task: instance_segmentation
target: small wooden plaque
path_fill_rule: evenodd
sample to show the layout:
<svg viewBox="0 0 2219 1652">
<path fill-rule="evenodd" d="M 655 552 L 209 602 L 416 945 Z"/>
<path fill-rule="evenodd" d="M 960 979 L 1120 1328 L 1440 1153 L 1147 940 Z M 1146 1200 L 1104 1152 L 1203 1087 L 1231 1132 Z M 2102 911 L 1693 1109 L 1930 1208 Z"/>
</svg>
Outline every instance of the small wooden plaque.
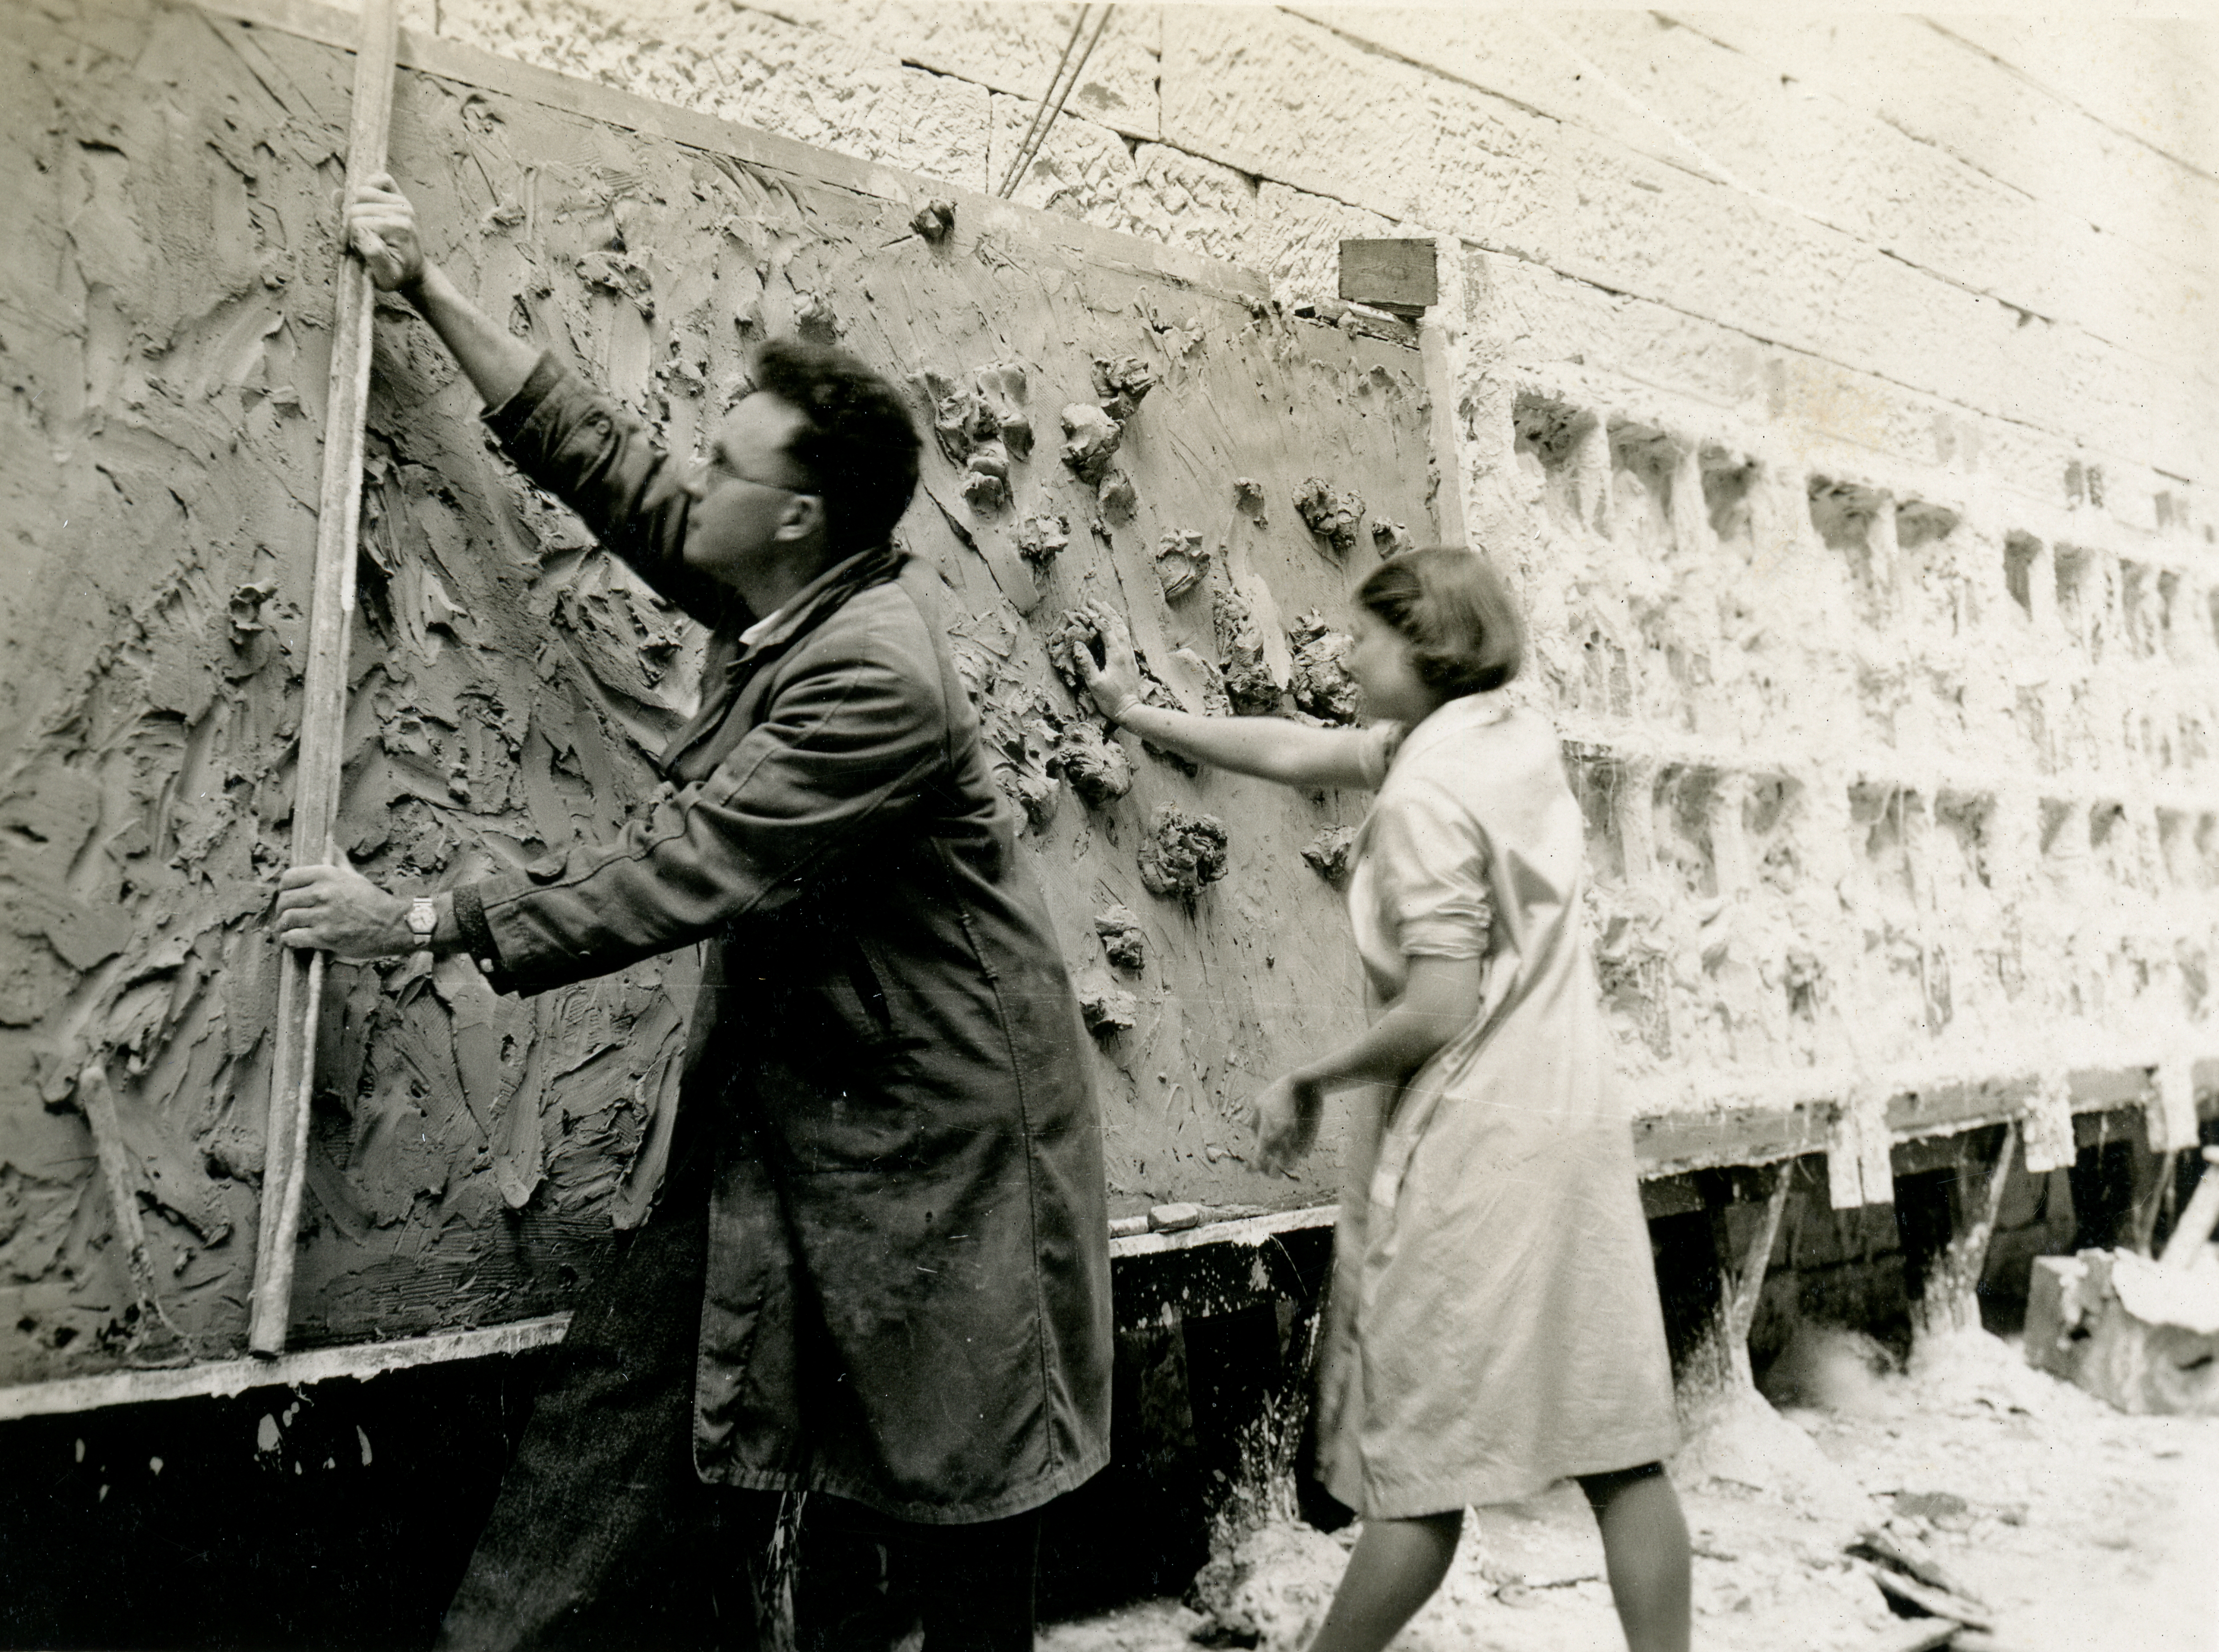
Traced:
<svg viewBox="0 0 2219 1652">
<path fill-rule="evenodd" d="M 1344 239 L 1339 243 L 1339 298 L 1414 318 L 1439 300 L 1437 248 L 1430 239 Z"/>
</svg>

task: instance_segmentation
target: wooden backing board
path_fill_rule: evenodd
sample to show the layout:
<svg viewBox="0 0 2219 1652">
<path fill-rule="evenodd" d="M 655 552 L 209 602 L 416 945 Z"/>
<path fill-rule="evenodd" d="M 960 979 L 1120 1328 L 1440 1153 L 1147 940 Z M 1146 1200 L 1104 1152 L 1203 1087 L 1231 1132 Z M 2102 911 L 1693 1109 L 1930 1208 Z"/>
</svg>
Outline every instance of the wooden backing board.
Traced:
<svg viewBox="0 0 2219 1652">
<path fill-rule="evenodd" d="M 91 1178 L 82 1119 L 34 1099 L 82 1069 L 72 1039 L 117 1050 L 115 1105 L 138 1173 L 163 1304 L 208 1356 L 242 1345 L 277 965 L 262 918 L 289 847 L 315 497 L 335 262 L 327 220 L 349 102 L 351 17 L 287 6 L 252 24 L 145 0 L 103 10 L 97 54 L 34 9 L 7 9 L 24 58 L 0 85 L 16 130 L 59 134 L 50 173 L 22 168 L 28 259 L 56 257 L 70 201 L 94 326 L 59 315 L 8 332 L 7 348 L 66 464 L 8 471 L 32 550 L 0 582 L 29 637 L 4 794 L 88 823 L 46 825 L 47 857 L 84 883 L 43 924 L 0 1047 L 24 1077 L 0 1134 L 38 1249 L 9 1307 L 0 1382 L 68 1378 L 129 1363 L 128 1271 L 99 1227 L 73 1218 Z M 910 232 L 918 181 L 418 40 L 401 55 L 461 66 L 458 79 L 404 70 L 395 87 L 390 164 L 423 208 L 434 252 L 496 314 L 590 372 L 686 453 L 737 388 L 753 340 L 797 329 L 836 338 L 899 378 L 988 396 L 1035 430 L 1006 506 L 976 509 L 936 443 L 903 537 L 948 580 L 961 658 L 1009 779 L 1041 768 L 1039 731 L 1080 715 L 1043 646 L 1064 610 L 1094 595 L 1128 612 L 1152 666 L 1199 710 L 1221 652 L 1212 596 L 1239 593 L 1283 681 L 1301 615 L 1345 626 L 1346 589 L 1380 554 L 1372 524 L 1431 538 L 1430 407 L 1415 349 L 1271 314 L 1252 276 L 958 192 L 955 234 L 936 245 Z M 697 638 L 486 448 L 475 398 L 419 323 L 381 306 L 369 421 L 360 599 L 352 619 L 338 836 L 367 873 L 401 892 L 435 889 L 614 828 L 654 786 L 646 761 L 690 705 Z M 611 1226 L 644 1214 L 674 1080 L 692 978 L 682 954 L 530 1003 L 488 1002 L 464 966 L 402 984 L 393 972 L 335 965 L 324 991 L 292 1326 L 297 1346 L 416 1335 L 561 1311 Z M 1264 1178 L 1246 1168 L 1245 1102 L 1271 1075 L 1359 1026 L 1362 998 L 1339 894 L 1300 854 L 1322 829 L 1357 824 L 1365 800 L 1184 772 L 1124 742 L 1136 779 L 1128 798 L 1092 808 L 1062 782 L 1023 839 L 1076 975 L 1134 997 L 1134 1027 L 1097 1045 L 1116 1213 L 1172 1201 L 1286 1209 L 1326 1203 L 1336 1190 L 1339 1119 L 1302 1177 Z M 1060 460 L 1062 409 L 1099 401 L 1096 363 L 1127 358 L 1155 374 L 1115 456 L 1134 494 L 1124 518 Z M 1218 817 L 1231 838 L 1229 873 L 1190 903 L 1146 891 L 1136 851 L 1159 804 Z M 1364 532 L 1339 551 L 1304 528 L 1293 499 L 1311 476 L 1364 499 Z M 1115 904 L 1135 914 L 1147 960 L 1128 973 L 1105 957 L 1094 917 Z M 1166 536 L 1208 557 L 1203 584 L 1170 601 L 1155 568 Z M 1065 519 L 1069 544 L 1038 571 L 1016 553 L 1022 523 Z"/>
</svg>

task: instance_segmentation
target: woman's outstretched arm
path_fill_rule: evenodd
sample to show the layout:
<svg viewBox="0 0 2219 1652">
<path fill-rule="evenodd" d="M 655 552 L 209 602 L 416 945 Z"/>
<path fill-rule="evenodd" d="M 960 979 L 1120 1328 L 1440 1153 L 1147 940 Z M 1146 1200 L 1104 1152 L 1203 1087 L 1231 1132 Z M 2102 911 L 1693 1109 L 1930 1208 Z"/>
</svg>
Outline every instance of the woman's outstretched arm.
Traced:
<svg viewBox="0 0 2219 1652">
<path fill-rule="evenodd" d="M 1473 1020 L 1481 1008 L 1482 959 L 1414 955 L 1408 959 L 1408 977 L 1403 994 L 1358 1040 L 1277 1079 L 1258 1097 L 1254 1109 L 1260 1168 L 1271 1172 L 1289 1169 L 1313 1146 L 1325 1096 L 1334 1090 L 1361 1082 L 1402 1084 Z"/>
<path fill-rule="evenodd" d="M 1104 658 L 1098 665 L 1084 646 L 1074 649 L 1076 668 L 1104 717 L 1149 742 L 1201 762 L 1290 786 L 1369 788 L 1375 783 L 1364 767 L 1365 736 L 1352 730 L 1317 728 L 1273 717 L 1205 717 L 1147 704 L 1128 625 L 1120 616 L 1097 602 L 1082 610 L 1096 626 Z"/>
</svg>

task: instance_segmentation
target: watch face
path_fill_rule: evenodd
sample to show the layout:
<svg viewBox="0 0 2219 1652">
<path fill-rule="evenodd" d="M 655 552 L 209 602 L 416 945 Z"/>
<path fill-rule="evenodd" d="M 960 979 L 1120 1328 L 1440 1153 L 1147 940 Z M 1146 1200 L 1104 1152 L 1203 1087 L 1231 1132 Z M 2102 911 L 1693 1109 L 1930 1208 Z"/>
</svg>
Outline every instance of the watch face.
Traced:
<svg viewBox="0 0 2219 1652">
<path fill-rule="evenodd" d="M 429 901 L 420 899 L 413 903 L 408 912 L 407 921 L 412 934 L 420 939 L 428 940 L 437 928 L 436 910 Z"/>
</svg>

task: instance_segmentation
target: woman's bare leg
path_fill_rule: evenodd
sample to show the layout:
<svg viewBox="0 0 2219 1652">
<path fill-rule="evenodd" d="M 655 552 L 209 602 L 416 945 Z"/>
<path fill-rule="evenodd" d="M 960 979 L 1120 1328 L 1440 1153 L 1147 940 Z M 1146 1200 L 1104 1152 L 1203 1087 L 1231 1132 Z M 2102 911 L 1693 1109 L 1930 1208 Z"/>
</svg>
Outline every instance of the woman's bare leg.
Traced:
<svg viewBox="0 0 2219 1652">
<path fill-rule="evenodd" d="M 1367 1520 L 1320 1632 L 1311 1644 L 1310 1652 L 1379 1652 L 1434 1593 L 1448 1569 L 1460 1535 L 1464 1512 L 1458 1511 L 1409 1518 Z"/>
<path fill-rule="evenodd" d="M 1630 1652 L 1688 1652 L 1690 1636 L 1690 1553 L 1687 1527 L 1674 1489 L 1661 1464 L 1652 1463 L 1633 1469 L 1581 1477 L 1580 1483 L 1597 1518 L 1604 1545 L 1608 1580 Z"/>
</svg>

